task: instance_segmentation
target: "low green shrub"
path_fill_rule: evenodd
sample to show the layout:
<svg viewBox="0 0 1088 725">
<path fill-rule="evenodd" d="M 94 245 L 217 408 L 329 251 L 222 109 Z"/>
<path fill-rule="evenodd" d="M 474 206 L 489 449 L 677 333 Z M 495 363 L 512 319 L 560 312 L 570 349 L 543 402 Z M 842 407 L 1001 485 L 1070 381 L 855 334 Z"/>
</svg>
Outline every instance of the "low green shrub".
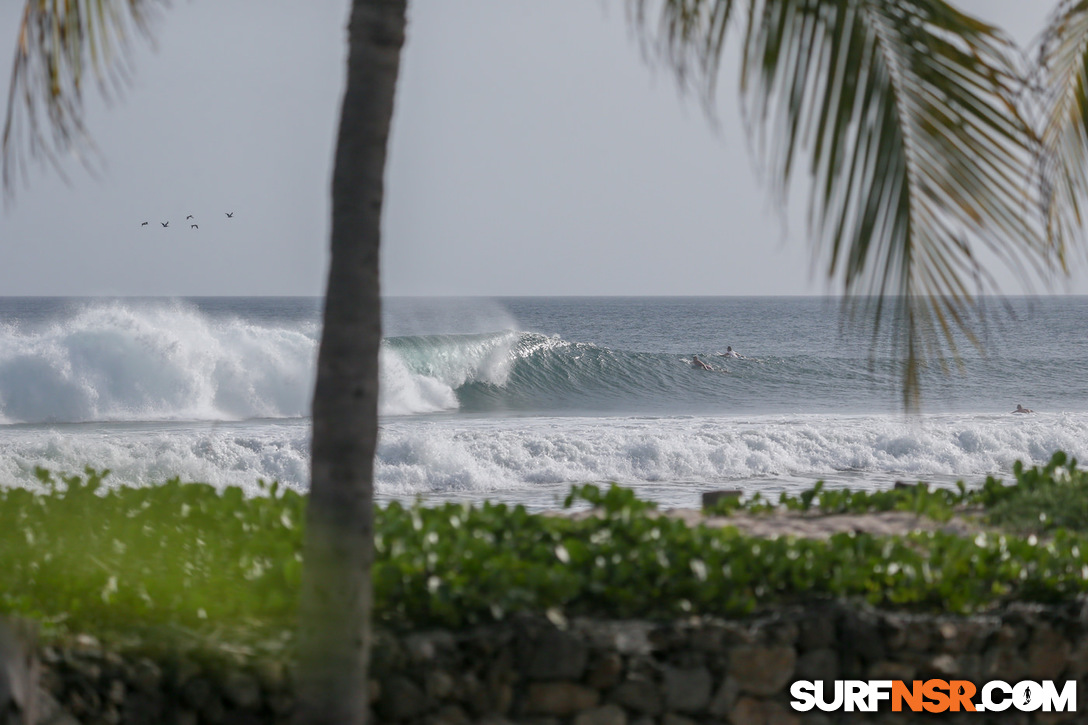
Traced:
<svg viewBox="0 0 1088 725">
<path fill-rule="evenodd" d="M 690 614 L 744 615 L 766 605 L 836 597 L 861 598 L 876 605 L 956 612 L 971 612 L 1013 598 L 1055 602 L 1084 591 L 1088 582 L 1088 540 L 1063 531 L 1047 542 L 999 535 L 966 537 L 940 532 L 917 532 L 901 538 L 842 533 L 823 541 L 789 537 L 763 539 L 743 535 L 730 528 L 690 527 L 681 520 L 647 515 L 644 511 L 623 507 L 580 519 L 532 515 L 518 507 L 449 505 L 430 509 L 392 505 L 383 512 L 375 572 L 376 604 L 381 620 L 402 626 L 426 622 L 455 626 L 499 617 L 513 610 L 557 611 L 624 617 L 671 617 Z"/>
<path fill-rule="evenodd" d="M 1026 468 L 1018 460 L 1014 465 L 1015 485 L 1009 486 L 990 476 L 980 489 L 972 494 L 972 500 L 985 507 L 988 522 L 1023 532 L 1049 532 L 1065 528 L 1088 533 L 1088 471 L 1078 469 L 1076 461 L 1059 450 L 1045 466 Z"/>
<path fill-rule="evenodd" d="M 1088 472 L 1077 468 L 1077 461 L 1059 450 L 1045 466 L 1026 467 L 1018 460 L 1014 465 L 1014 481 L 1009 485 L 991 475 L 979 489 L 969 490 L 963 481 L 957 481 L 955 489 L 930 486 L 924 482 L 882 491 L 855 491 L 851 489 L 828 489 L 823 481 L 797 495 L 781 493 L 777 506 L 798 513 L 833 514 L 899 511 L 911 512 L 939 521 L 947 521 L 956 513 L 977 514 L 981 522 L 1016 533 L 1046 533 L 1064 529 L 1088 534 Z M 768 513 L 776 508 L 757 493 L 751 499 L 727 498 L 706 509 L 706 513 L 713 515 L 728 515 L 733 512 Z"/>
<path fill-rule="evenodd" d="M 619 617 L 671 617 L 690 614 L 743 615 L 764 606 L 823 598 L 858 598 L 880 606 L 958 612 L 981 610 L 1007 600 L 1062 601 L 1088 590 L 1088 538 L 1083 533 L 1084 474 L 1071 462 L 1057 456 L 1043 469 L 1016 468 L 1017 486 L 1005 486 L 991 479 L 978 491 L 917 488 L 867 494 L 830 491 L 820 486 L 780 504 L 792 509 L 834 511 L 911 510 L 939 517 L 964 505 L 982 506 L 994 521 L 1013 523 L 1021 513 L 1039 525 L 1038 511 L 1046 511 L 1045 538 L 992 533 L 966 537 L 944 532 L 914 533 L 900 538 L 840 533 L 827 540 L 750 538 L 733 529 L 692 526 L 656 513 L 653 506 L 620 487 L 575 486 L 566 503 L 596 506 L 594 517 L 529 513 L 524 507 L 490 503 L 427 506 L 392 503 L 375 511 L 374 619 L 394 627 L 461 626 L 527 611 Z M 50 631 L 83 631 L 165 639 L 173 636 L 282 649 L 295 625 L 306 497 L 273 484 L 264 487 L 264 495 L 246 498 L 240 489 L 171 482 L 149 488 L 104 487 L 105 471 L 86 470 L 83 475 L 59 477 L 40 470 L 41 490 L 0 489 L 0 612 L 35 617 Z M 758 499 L 743 506 L 761 511 L 770 505 Z"/>
<path fill-rule="evenodd" d="M 262 483 L 266 496 L 245 497 L 239 488 L 216 489 L 206 484 L 182 484 L 177 477 L 159 486 L 108 488 L 102 484 L 108 472 L 88 468 L 83 475 L 57 477 L 45 470 L 36 471 L 43 490 L 37 493 L 22 488 L 0 489 L 0 611 L 38 618 L 48 630 L 139 632 L 153 628 L 159 636 L 231 629 L 224 637 L 250 641 L 294 625 L 301 558 L 305 498 L 292 490 Z"/>
<path fill-rule="evenodd" d="M 934 488 L 923 482 L 908 486 L 881 491 L 854 491 L 850 489 L 826 489 L 821 480 L 812 488 L 795 497 L 784 494 L 780 497 L 779 505 L 791 510 L 810 511 L 815 507 L 819 512 L 828 514 L 897 511 L 903 511 L 925 516 L 940 521 L 946 521 L 951 517 L 956 507 L 964 505 L 970 497 L 962 481 L 958 482 L 956 490 L 938 487 Z"/>
</svg>

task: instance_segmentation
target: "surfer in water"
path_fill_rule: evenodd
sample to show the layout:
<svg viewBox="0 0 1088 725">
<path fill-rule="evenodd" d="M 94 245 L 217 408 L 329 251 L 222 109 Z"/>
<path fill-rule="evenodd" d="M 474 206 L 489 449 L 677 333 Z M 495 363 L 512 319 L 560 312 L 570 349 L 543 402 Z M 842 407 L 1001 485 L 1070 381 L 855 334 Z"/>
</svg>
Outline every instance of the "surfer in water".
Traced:
<svg viewBox="0 0 1088 725">
<path fill-rule="evenodd" d="M 1031 409 L 1024 408 L 1022 405 L 1018 404 L 1016 410 L 1012 411 L 1014 415 L 1015 414 L 1029 414 L 1036 412 Z"/>
<path fill-rule="evenodd" d="M 730 346 L 728 346 L 726 352 L 717 354 L 721 357 L 732 358 L 740 358 L 741 356 Z"/>
<path fill-rule="evenodd" d="M 694 368 L 709 371 L 713 369 L 705 362 L 700 359 L 697 355 L 693 355 L 693 358 L 690 365 Z"/>
</svg>

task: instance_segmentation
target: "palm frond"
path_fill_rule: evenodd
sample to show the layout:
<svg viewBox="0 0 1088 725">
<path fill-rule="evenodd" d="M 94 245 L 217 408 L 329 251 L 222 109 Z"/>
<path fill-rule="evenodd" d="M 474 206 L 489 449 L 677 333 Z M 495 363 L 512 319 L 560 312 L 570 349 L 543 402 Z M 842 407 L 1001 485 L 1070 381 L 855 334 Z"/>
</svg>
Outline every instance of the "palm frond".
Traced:
<svg viewBox="0 0 1088 725">
<path fill-rule="evenodd" d="M 150 38 L 151 23 L 157 8 L 165 5 L 166 0 L 26 0 L 20 25 L 9 90 L 3 134 L 0 138 L 0 162 L 4 192 L 10 198 L 19 175 L 26 177 L 29 159 L 42 159 L 51 163 L 63 176 L 62 157 L 71 151 L 77 154 L 84 148 L 92 148 L 84 123 L 83 91 L 88 71 L 92 71 L 101 93 L 108 99 L 123 88 L 129 76 L 125 61 L 133 32 Z"/>
<path fill-rule="evenodd" d="M 708 103 L 712 101 L 717 83 L 720 61 L 733 13 L 734 0 L 666 0 L 657 4 L 652 0 L 630 0 L 628 7 L 630 20 L 636 28 L 645 29 L 653 28 L 653 32 L 642 36 L 644 40 L 651 39 L 648 47 L 652 55 L 663 58 L 676 73 L 681 85 L 697 84 L 696 90 Z M 655 14 L 650 6 L 660 4 Z M 653 24 L 650 17 L 654 13 L 658 18 Z"/>
<path fill-rule="evenodd" d="M 1051 17 L 1038 45 L 1038 59 L 1033 75 L 1041 118 L 1041 169 L 1042 199 L 1049 237 L 1055 245 L 1060 261 L 1065 262 L 1064 250 L 1069 246 L 1084 241 L 1084 219 L 1083 206 L 1088 197 L 1088 3 L 1084 0 L 1066 0 L 1060 3 Z"/>
<path fill-rule="evenodd" d="M 743 36 L 741 83 L 745 114 L 758 154 L 778 196 L 783 202 L 800 166 L 811 176 L 809 223 L 815 250 L 826 260 L 829 279 L 842 279 L 851 311 L 866 310 L 877 341 L 882 319 L 894 321 L 893 345 L 906 347 L 902 397 L 909 410 L 919 404 L 919 372 L 926 359 L 958 358 L 957 339 L 974 340 L 966 324 L 979 293 L 997 289 L 992 276 L 979 264 L 978 250 L 985 247 L 1019 273 L 1027 268 L 1045 276 L 1053 261 L 1037 215 L 1037 187 L 1030 183 L 1035 137 L 1018 107 L 1023 85 L 1014 47 L 998 30 L 935 0 L 747 0 Z M 696 57 L 706 66 L 705 52 L 721 50 L 712 41 L 718 30 L 708 25 L 695 29 L 679 24 L 682 29 L 660 43 L 671 50 L 667 59 Z M 729 15 L 728 0 L 661 0 L 664 15 L 686 18 Z"/>
</svg>

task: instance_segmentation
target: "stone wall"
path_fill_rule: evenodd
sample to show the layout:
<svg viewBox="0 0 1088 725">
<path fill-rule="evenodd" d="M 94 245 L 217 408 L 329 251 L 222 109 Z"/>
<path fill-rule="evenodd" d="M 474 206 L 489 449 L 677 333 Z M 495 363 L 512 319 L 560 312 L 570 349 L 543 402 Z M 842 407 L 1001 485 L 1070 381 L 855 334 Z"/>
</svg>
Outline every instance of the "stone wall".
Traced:
<svg viewBox="0 0 1088 725">
<path fill-rule="evenodd" d="M 535 725 L 689 725 L 693 723 L 732 723 L 736 725 L 820 725 L 830 723 L 907 723 L 922 722 L 1022 725 L 1031 723 L 1088 722 L 1088 715 L 950 714 L 923 717 L 900 713 L 834 715 L 792 712 L 788 686 L 797 679 L 965 679 L 979 683 L 989 680 L 1078 680 L 1081 705 L 1088 709 L 1088 606 L 1039 607 L 1013 605 L 991 615 L 968 618 L 920 616 L 825 603 L 815 607 L 783 609 L 744 621 L 697 620 L 670 623 L 586 620 L 559 623 L 528 617 L 460 632 L 376 633 L 370 688 L 375 722 L 432 725 L 531 723 Z M 227 723 L 288 722 L 292 706 L 289 671 L 282 664 L 268 663 L 217 673 L 188 662 L 153 662 L 148 659 L 118 657 L 86 638 L 66 648 L 43 648 L 46 721 L 54 722 L 137 723 Z"/>
</svg>

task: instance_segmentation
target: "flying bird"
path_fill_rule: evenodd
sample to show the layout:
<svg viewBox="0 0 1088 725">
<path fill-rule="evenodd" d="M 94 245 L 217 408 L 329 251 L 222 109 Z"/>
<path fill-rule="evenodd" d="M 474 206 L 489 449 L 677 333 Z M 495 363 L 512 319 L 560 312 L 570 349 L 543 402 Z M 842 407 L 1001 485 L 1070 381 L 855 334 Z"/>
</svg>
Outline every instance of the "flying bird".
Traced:
<svg viewBox="0 0 1088 725">
<path fill-rule="evenodd" d="M 188 220 L 193 219 L 193 215 L 189 214 L 191 215 L 187 215 L 186 220 Z"/>
<path fill-rule="evenodd" d="M 169 221 L 165 222 L 161 222 L 162 227 L 164 228 L 168 227 Z"/>
<path fill-rule="evenodd" d="M 233 218 L 233 212 L 225 212 L 226 216 L 229 218 Z"/>
<path fill-rule="evenodd" d="M 191 229 L 199 229 L 198 225 L 196 224 L 192 224 L 190 225 Z"/>
<path fill-rule="evenodd" d="M 141 226 L 146 226 L 150 223 L 146 221 L 145 221 L 143 222 L 142 222 Z"/>
</svg>

